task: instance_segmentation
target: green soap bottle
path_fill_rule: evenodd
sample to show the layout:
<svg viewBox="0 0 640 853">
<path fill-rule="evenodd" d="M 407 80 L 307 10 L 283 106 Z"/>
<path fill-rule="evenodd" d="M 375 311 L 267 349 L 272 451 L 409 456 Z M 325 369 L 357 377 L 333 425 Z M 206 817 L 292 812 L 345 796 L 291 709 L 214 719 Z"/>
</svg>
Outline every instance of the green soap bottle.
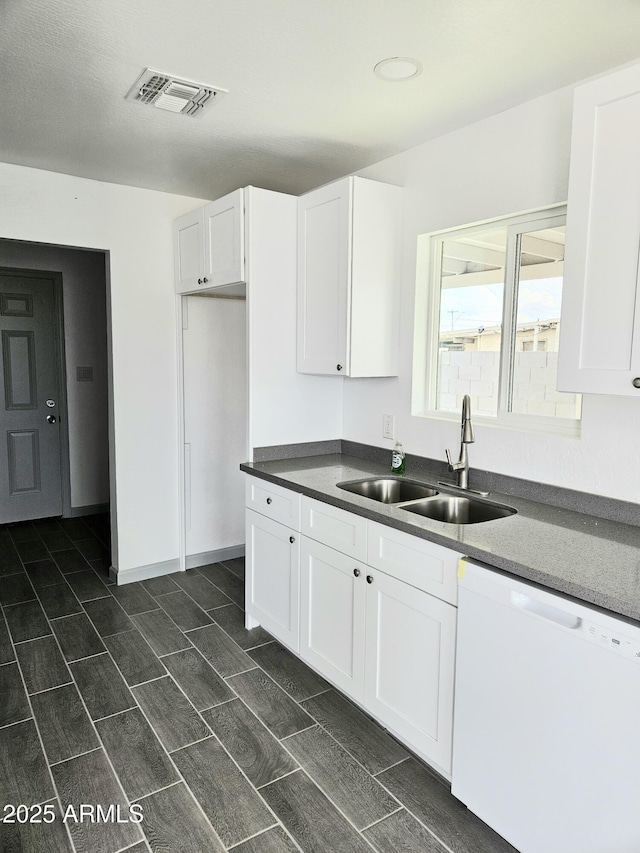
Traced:
<svg viewBox="0 0 640 853">
<path fill-rule="evenodd" d="M 402 475 L 405 471 L 405 454 L 401 442 L 397 441 L 392 452 L 391 468 L 391 472 L 397 475 Z"/>
</svg>

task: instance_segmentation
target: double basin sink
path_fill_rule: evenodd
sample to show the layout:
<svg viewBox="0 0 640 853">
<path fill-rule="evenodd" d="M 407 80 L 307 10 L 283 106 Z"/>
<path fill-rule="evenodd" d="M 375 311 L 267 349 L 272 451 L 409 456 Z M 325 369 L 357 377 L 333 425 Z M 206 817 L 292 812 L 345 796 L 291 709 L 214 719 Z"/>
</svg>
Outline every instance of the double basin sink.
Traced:
<svg viewBox="0 0 640 853">
<path fill-rule="evenodd" d="M 385 504 L 392 504 L 409 512 L 438 521 L 455 524 L 470 524 L 500 519 L 514 514 L 518 511 L 508 506 L 478 499 L 470 496 L 443 494 L 438 490 L 420 482 L 389 477 L 382 477 L 343 482 L 336 485 L 343 490 L 372 499 Z"/>
</svg>

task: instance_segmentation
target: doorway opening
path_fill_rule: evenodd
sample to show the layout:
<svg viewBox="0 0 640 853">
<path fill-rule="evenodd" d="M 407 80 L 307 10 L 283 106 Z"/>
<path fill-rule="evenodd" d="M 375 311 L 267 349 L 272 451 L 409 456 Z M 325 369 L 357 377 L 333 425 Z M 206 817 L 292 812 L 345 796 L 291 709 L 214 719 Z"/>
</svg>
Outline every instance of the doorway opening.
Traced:
<svg viewBox="0 0 640 853">
<path fill-rule="evenodd" d="M 100 538 L 116 546 L 114 488 L 110 482 L 110 455 L 112 442 L 111 335 L 108 306 L 108 252 L 12 240 L 0 239 L 0 320 L 2 324 L 0 350 L 2 357 L 0 408 L 4 409 L 4 422 L 0 426 L 0 485 L 4 476 L 9 495 L 0 494 L 0 524 L 51 518 L 81 518 L 90 526 L 100 530 Z M 27 412 L 36 420 L 32 424 L 23 419 Z M 15 314 L 39 313 L 31 318 Z"/>
</svg>

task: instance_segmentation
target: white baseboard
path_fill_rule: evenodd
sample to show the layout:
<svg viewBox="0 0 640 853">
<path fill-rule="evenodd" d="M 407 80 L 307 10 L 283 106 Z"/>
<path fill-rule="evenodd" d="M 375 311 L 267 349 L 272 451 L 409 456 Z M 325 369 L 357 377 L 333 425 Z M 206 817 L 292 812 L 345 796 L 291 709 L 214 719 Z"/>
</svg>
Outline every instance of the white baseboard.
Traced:
<svg viewBox="0 0 640 853">
<path fill-rule="evenodd" d="M 121 570 L 111 567 L 109 571 L 111 580 L 120 585 L 146 580 L 175 572 L 180 570 L 180 561 L 177 559 Z M 192 555 L 186 556 L 186 568 L 188 569 L 245 556 L 245 546 L 242 544 Z"/>
<path fill-rule="evenodd" d="M 224 548 L 215 550 L 186 556 L 186 568 L 189 569 L 222 561 L 245 556 L 245 544 Z"/>
<path fill-rule="evenodd" d="M 89 505 L 72 507 L 71 506 L 68 517 L 74 518 L 104 513 L 109 513 L 109 503 L 104 503 L 102 504 Z"/>
<path fill-rule="evenodd" d="M 119 585 L 150 579 L 175 572 L 180 570 L 180 561 L 177 559 L 121 570 L 111 567 L 110 570 L 110 578 Z"/>
</svg>

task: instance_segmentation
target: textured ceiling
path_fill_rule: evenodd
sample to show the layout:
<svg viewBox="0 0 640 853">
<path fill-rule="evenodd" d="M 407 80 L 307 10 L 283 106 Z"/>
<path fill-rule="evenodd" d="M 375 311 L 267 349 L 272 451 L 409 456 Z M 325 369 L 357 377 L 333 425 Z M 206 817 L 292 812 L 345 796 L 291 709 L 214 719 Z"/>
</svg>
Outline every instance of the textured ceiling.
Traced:
<svg viewBox="0 0 640 853">
<path fill-rule="evenodd" d="M 213 199 L 236 187 L 251 184 L 296 194 L 408 148 L 420 142 L 640 56 L 640 3 L 636 0 L 312 0 L 38 0 L 0 0 L 0 160 L 108 181 Z M 125 101 L 129 89 L 146 66 L 230 90 L 198 120 Z M 381 82 L 371 71 L 378 60 L 397 55 L 419 58 L 425 69 L 420 77 L 404 83 Z"/>
</svg>

